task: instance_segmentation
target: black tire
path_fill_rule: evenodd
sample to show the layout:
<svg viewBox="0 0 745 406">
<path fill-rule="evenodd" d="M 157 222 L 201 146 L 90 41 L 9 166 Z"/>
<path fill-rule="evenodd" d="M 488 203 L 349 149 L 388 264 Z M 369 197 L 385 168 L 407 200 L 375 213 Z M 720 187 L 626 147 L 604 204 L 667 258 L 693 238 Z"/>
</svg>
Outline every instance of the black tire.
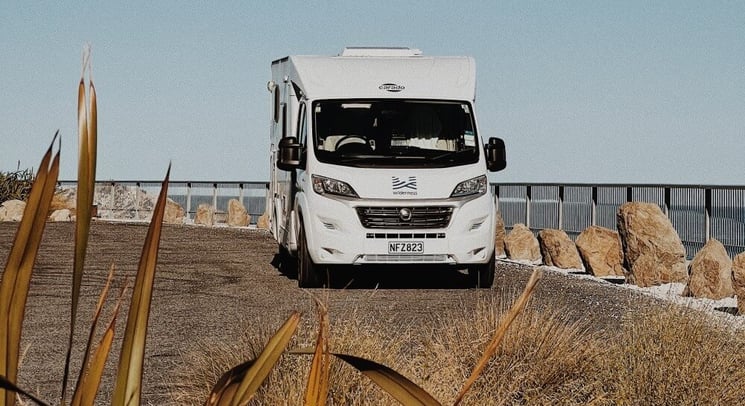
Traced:
<svg viewBox="0 0 745 406">
<path fill-rule="evenodd" d="M 491 288 L 493 284 L 495 275 L 495 254 L 492 254 L 490 261 L 485 264 L 479 264 L 469 267 L 469 275 L 472 285 L 478 288 Z"/>
<path fill-rule="evenodd" d="M 297 257 L 298 267 L 298 286 L 301 288 L 315 288 L 322 287 L 321 270 L 313 261 L 308 251 L 307 242 L 304 230 L 301 224 L 299 231 L 298 240 L 298 253 Z"/>
</svg>

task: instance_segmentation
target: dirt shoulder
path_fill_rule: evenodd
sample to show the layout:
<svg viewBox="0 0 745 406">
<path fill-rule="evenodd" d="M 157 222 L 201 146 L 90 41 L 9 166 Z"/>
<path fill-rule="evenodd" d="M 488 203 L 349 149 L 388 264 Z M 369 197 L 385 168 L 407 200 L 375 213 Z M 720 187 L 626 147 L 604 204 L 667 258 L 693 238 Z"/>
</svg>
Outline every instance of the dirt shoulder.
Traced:
<svg viewBox="0 0 745 406">
<path fill-rule="evenodd" d="M 293 274 L 282 272 L 277 266 L 277 245 L 267 233 L 259 230 L 178 226 L 165 226 L 163 233 L 150 318 L 143 384 L 144 404 L 169 404 L 168 376 L 180 359 L 180 354 L 200 341 L 227 342 L 235 340 L 244 329 L 255 327 L 257 319 L 273 324 L 273 329 L 294 310 L 312 314 L 313 301 L 307 292 L 298 288 Z M 472 309 L 479 300 L 510 297 L 520 293 L 533 267 L 499 262 L 493 289 L 468 289 L 467 276 L 453 271 L 427 273 L 422 269 L 406 272 L 401 269 L 375 273 L 356 270 L 346 275 L 350 282 L 346 288 L 328 291 L 329 312 L 332 318 L 354 317 L 363 314 L 389 328 L 402 324 L 432 323 L 432 316 L 457 309 Z M 23 334 L 24 357 L 18 383 L 54 404 L 59 403 L 65 349 L 69 327 L 71 278 L 74 223 L 50 223 L 47 227 L 32 281 Z M 82 349 L 95 302 L 111 266 L 115 266 L 117 276 L 113 292 L 117 292 L 127 277 L 132 285 L 147 227 L 143 224 L 93 222 L 75 346 Z M 599 330 L 616 329 L 624 311 L 655 302 L 652 298 L 607 283 L 548 273 L 540 283 L 534 297 L 534 305 L 567 310 L 574 318 L 588 320 Z M 98 404 L 108 404 L 119 345 L 117 341 L 109 361 L 107 373 Z M 7 258 L 18 223 L 0 223 L 0 257 Z M 124 332 L 125 312 L 118 319 L 118 337 Z M 80 369 L 75 363 L 72 371 Z"/>
</svg>

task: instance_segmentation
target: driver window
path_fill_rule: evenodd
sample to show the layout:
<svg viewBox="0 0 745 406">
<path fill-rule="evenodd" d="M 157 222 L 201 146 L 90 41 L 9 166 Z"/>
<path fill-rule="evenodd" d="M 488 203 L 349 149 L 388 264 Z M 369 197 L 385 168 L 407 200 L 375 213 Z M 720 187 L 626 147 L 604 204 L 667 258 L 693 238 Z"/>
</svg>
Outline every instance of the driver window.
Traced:
<svg viewBox="0 0 745 406">
<path fill-rule="evenodd" d="M 305 146 L 307 138 L 306 119 L 306 113 L 305 104 L 301 103 L 300 107 L 300 111 L 298 116 L 297 133 L 298 131 L 297 137 L 300 144 Z"/>
</svg>

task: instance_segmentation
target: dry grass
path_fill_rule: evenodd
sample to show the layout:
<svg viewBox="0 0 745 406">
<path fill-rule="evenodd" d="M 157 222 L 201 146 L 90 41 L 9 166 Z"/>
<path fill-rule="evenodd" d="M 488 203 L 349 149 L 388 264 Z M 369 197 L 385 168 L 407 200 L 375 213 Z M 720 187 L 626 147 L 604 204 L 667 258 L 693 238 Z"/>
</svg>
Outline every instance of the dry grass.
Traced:
<svg viewBox="0 0 745 406">
<path fill-rule="evenodd" d="M 745 338 L 729 327 L 717 323 L 713 317 L 701 311 L 671 305 L 664 308 L 650 310 L 640 314 L 627 315 L 623 329 L 608 362 L 606 379 L 614 384 L 615 400 L 619 404 L 690 405 L 710 404 L 725 405 L 745 404 Z"/>
<path fill-rule="evenodd" d="M 539 310 L 529 305 L 511 327 L 496 355 L 463 402 L 470 405 L 527 404 L 531 405 L 630 404 L 680 405 L 725 404 L 744 404 L 745 398 L 745 339 L 731 329 L 717 324 L 705 313 L 672 305 L 625 316 L 621 331 L 599 333 L 582 324 L 569 321 L 567 309 Z M 435 316 L 427 323 L 416 323 L 419 327 L 395 325 L 351 312 L 331 322 L 331 350 L 365 356 L 392 367 L 422 386 L 445 404 L 451 403 L 492 335 L 510 300 L 484 300 L 474 308 L 463 308 Z M 172 397 L 176 404 L 201 404 L 218 376 L 231 366 L 257 355 L 276 325 L 258 329 L 248 326 L 246 335 L 237 343 L 202 343 L 183 355 L 183 363 L 176 368 Z M 254 404 L 301 405 L 310 362 L 310 357 L 285 355 L 261 390 Z M 348 366 L 336 360 L 332 364 L 329 404 L 397 404 L 394 400 Z M 311 346 L 316 333 L 315 318 L 305 315 L 294 346 Z M 421 330 L 422 325 L 430 326 L 426 332 Z"/>
<path fill-rule="evenodd" d="M 561 312 L 539 312 L 529 306 L 510 329 L 499 352 L 464 400 L 464 404 L 476 405 L 521 403 L 540 404 L 584 404 L 604 393 L 594 379 L 603 347 L 598 337 L 579 324 L 568 322 Z M 331 351 L 348 353 L 368 358 L 392 367 L 418 384 L 442 401 L 452 402 L 486 346 L 506 308 L 499 303 L 484 301 L 476 308 L 462 309 L 432 317 L 429 331 L 398 325 L 394 326 L 353 313 L 331 322 Z M 236 343 L 200 343 L 183 355 L 183 364 L 176 368 L 172 396 L 174 404 L 202 404 L 211 387 L 223 371 L 249 358 L 254 358 L 275 326 L 257 329 L 248 326 L 246 334 Z M 285 355 L 258 394 L 254 404 L 301 405 L 310 362 L 310 357 Z M 357 372 L 336 359 L 331 368 L 329 404 L 397 404 L 393 399 Z M 294 346 L 312 346 L 316 331 L 313 318 L 306 316 Z"/>
</svg>

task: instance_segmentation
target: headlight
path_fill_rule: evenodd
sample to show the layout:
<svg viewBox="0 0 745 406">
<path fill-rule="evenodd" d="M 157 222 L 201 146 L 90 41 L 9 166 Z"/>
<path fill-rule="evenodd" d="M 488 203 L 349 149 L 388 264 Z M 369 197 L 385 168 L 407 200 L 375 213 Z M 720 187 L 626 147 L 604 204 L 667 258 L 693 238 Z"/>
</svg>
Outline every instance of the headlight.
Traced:
<svg viewBox="0 0 745 406">
<path fill-rule="evenodd" d="M 313 190 L 319 194 L 329 194 L 348 197 L 358 198 L 359 197 L 352 187 L 345 182 L 320 176 L 313 175 L 312 178 Z"/>
<path fill-rule="evenodd" d="M 485 175 L 481 175 L 481 176 L 464 181 L 458 184 L 454 189 L 450 197 L 459 197 L 486 193 L 488 185 L 487 178 Z"/>
</svg>

